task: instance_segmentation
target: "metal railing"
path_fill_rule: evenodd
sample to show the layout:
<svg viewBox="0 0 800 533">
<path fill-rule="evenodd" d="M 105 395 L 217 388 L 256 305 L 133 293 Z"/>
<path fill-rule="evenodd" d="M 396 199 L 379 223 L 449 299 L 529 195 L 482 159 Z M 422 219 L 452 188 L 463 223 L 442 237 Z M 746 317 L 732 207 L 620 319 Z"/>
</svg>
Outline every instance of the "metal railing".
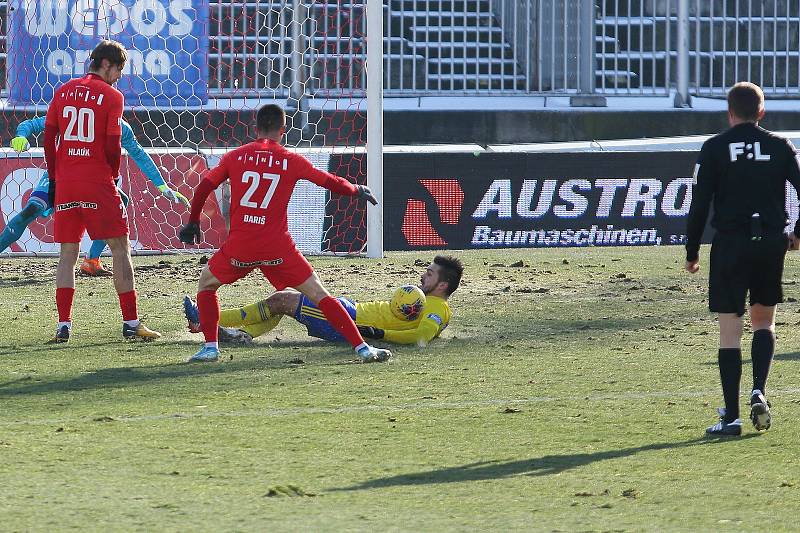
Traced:
<svg viewBox="0 0 800 533">
<path fill-rule="evenodd" d="M 759 84 L 768 95 L 800 97 L 800 8 L 796 2 L 786 1 L 731 1 L 691 2 L 689 15 L 692 39 L 690 45 L 691 91 L 697 95 L 722 95 L 734 83 L 745 80 Z"/>
<path fill-rule="evenodd" d="M 768 96 L 800 98 L 800 10 L 796 2 L 772 0 L 645 0 L 638 2 L 627 0 L 601 0 L 598 6 L 597 37 L 600 47 L 597 53 L 598 75 L 597 92 L 608 94 L 664 94 L 675 88 L 677 92 L 676 105 L 685 105 L 691 96 L 721 96 L 736 82 L 746 80 L 759 84 Z"/>
<path fill-rule="evenodd" d="M 674 61 L 672 39 L 675 30 L 668 15 L 672 10 L 675 0 L 643 0 L 636 2 L 616 0 L 601 0 L 597 8 L 596 21 L 596 40 L 597 92 L 604 94 L 643 95 L 661 95 L 668 94 L 672 80 L 671 71 Z"/>
<path fill-rule="evenodd" d="M 387 7 L 385 24 L 388 56 L 385 60 L 385 91 L 389 94 L 419 95 L 444 93 L 479 94 L 506 94 L 564 90 L 574 83 L 574 74 L 568 66 L 578 57 L 575 45 L 568 52 L 561 24 L 572 25 L 574 18 L 553 16 L 544 6 L 551 3 L 554 13 L 561 0 L 392 0 Z M 547 45 L 535 38 L 548 29 Z M 545 63 L 553 67 L 547 70 L 540 67 Z"/>
<path fill-rule="evenodd" d="M 384 2 L 384 86 L 387 96 L 539 94 L 666 95 L 677 89 L 680 103 L 687 103 L 689 96 L 721 96 L 735 81 L 750 80 L 762 86 L 768 95 L 800 98 L 800 9 L 795 1 L 773 0 L 390 0 Z M 300 0 L 210 0 L 209 91 L 215 97 L 271 96 L 286 97 L 357 95 L 365 91 L 366 29 L 366 1 Z M 5 91 L 7 2 L 0 0 L 0 90 Z M 585 35 L 593 35 L 594 43 L 588 42 Z"/>
</svg>

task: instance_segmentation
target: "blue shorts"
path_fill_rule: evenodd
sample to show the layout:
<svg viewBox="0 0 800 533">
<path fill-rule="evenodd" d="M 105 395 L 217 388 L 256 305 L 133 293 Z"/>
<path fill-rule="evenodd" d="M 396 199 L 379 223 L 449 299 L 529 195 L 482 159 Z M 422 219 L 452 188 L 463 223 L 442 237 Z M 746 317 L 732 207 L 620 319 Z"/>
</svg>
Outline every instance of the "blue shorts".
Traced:
<svg viewBox="0 0 800 533">
<path fill-rule="evenodd" d="M 295 312 L 294 317 L 297 321 L 306 326 L 309 336 L 315 337 L 332 342 L 346 342 L 346 340 L 325 318 L 321 310 L 315 305 L 304 295 L 303 295 L 299 304 Z M 356 308 L 354 302 L 345 298 L 337 298 L 354 321 L 356 317 Z"/>
</svg>

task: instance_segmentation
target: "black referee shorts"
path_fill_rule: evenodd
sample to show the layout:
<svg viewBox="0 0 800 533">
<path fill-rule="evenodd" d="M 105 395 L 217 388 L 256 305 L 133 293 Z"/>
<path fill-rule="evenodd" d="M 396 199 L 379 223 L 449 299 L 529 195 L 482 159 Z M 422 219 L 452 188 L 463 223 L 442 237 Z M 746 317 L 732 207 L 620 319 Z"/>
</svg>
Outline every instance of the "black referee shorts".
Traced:
<svg viewBox="0 0 800 533">
<path fill-rule="evenodd" d="M 745 312 L 745 304 L 748 291 L 750 296 L 749 303 L 770 306 L 783 302 L 782 281 L 783 266 L 788 242 L 785 234 L 766 237 L 759 241 L 752 241 L 748 235 L 728 234 L 717 234 L 713 239 L 710 256 L 709 293 L 709 310 L 716 313 L 735 313 L 741 317 Z"/>
</svg>

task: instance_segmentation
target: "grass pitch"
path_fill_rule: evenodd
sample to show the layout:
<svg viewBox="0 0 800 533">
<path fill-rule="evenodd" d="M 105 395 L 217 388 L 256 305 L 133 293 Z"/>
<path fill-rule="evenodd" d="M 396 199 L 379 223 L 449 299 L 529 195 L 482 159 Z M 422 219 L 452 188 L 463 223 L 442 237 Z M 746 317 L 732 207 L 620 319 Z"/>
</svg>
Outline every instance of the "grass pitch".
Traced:
<svg viewBox="0 0 800 533">
<path fill-rule="evenodd" d="M 465 282 L 451 300 L 455 315 L 445 335 L 427 348 L 395 347 L 396 359 L 388 364 L 355 365 L 348 348 L 309 339 L 301 326 L 288 319 L 253 347 L 224 348 L 224 363 L 182 365 L 201 340 L 187 333 L 181 311 L 181 294 L 194 292 L 200 268 L 196 255 L 136 259 L 140 309 L 146 323 L 166 336 L 155 343 L 123 343 L 117 302 L 110 279 L 78 279 L 73 339 L 67 346 L 43 346 L 55 329 L 54 260 L 0 259 L 0 514 L 3 530 L 294 531 L 472 531 L 476 530 L 597 531 L 795 530 L 800 504 L 798 459 L 800 404 L 800 302 L 800 255 L 789 256 L 785 278 L 788 302 L 779 308 L 777 354 L 768 388 L 774 414 L 772 430 L 759 436 L 748 423 L 742 439 L 703 439 L 703 429 L 715 421 L 713 408 L 721 403 L 716 364 L 716 325 L 705 309 L 706 273 L 691 277 L 682 271 L 682 249 L 664 248 L 465 252 Z M 386 260 L 313 259 L 315 267 L 332 292 L 357 299 L 388 298 L 396 285 L 415 281 L 433 253 L 392 253 Z M 222 305 L 248 302 L 266 293 L 266 283 L 253 275 L 220 291 Z M 744 365 L 743 387 L 750 386 L 750 365 Z"/>
</svg>

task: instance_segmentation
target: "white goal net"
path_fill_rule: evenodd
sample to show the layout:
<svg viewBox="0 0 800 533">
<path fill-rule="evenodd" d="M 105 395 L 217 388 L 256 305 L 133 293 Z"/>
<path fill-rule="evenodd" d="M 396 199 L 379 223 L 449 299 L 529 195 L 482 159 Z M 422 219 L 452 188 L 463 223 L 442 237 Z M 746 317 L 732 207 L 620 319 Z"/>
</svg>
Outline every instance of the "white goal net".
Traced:
<svg viewBox="0 0 800 533">
<path fill-rule="evenodd" d="M 126 97 L 125 119 L 168 186 L 190 197 L 203 175 L 226 151 L 251 140 L 255 111 L 266 102 L 284 105 L 290 120 L 285 143 L 306 154 L 316 166 L 359 183 L 367 184 L 367 89 L 366 70 L 367 4 L 294 1 L 196 0 L 12 0 L 0 3 L 3 24 L 5 81 L 0 122 L 5 147 L 0 154 L 0 231 L 22 210 L 46 168 L 35 123 L 25 122 L 44 115 L 56 86 L 87 71 L 88 55 L 100 39 L 109 38 L 123 42 L 131 56 L 118 87 Z M 300 182 L 289 210 L 290 231 L 304 253 L 364 254 L 367 248 L 367 209 L 363 202 L 335 195 L 306 182 Z M 164 198 L 130 152 L 121 164 L 122 189 L 130 199 L 127 207 L 134 250 L 140 253 L 185 250 L 176 235 L 187 209 Z M 52 219 L 38 218 L 2 253 L 54 253 Z M 200 249 L 218 248 L 226 234 L 224 187 L 207 202 L 202 223 L 205 241 Z M 30 151 L 18 153 L 7 146 L 22 123 L 29 131 Z M 380 158 L 379 136 L 369 147 Z M 380 241 L 381 226 L 369 231 Z M 379 33 L 376 48 L 379 53 L 382 39 Z"/>
</svg>

